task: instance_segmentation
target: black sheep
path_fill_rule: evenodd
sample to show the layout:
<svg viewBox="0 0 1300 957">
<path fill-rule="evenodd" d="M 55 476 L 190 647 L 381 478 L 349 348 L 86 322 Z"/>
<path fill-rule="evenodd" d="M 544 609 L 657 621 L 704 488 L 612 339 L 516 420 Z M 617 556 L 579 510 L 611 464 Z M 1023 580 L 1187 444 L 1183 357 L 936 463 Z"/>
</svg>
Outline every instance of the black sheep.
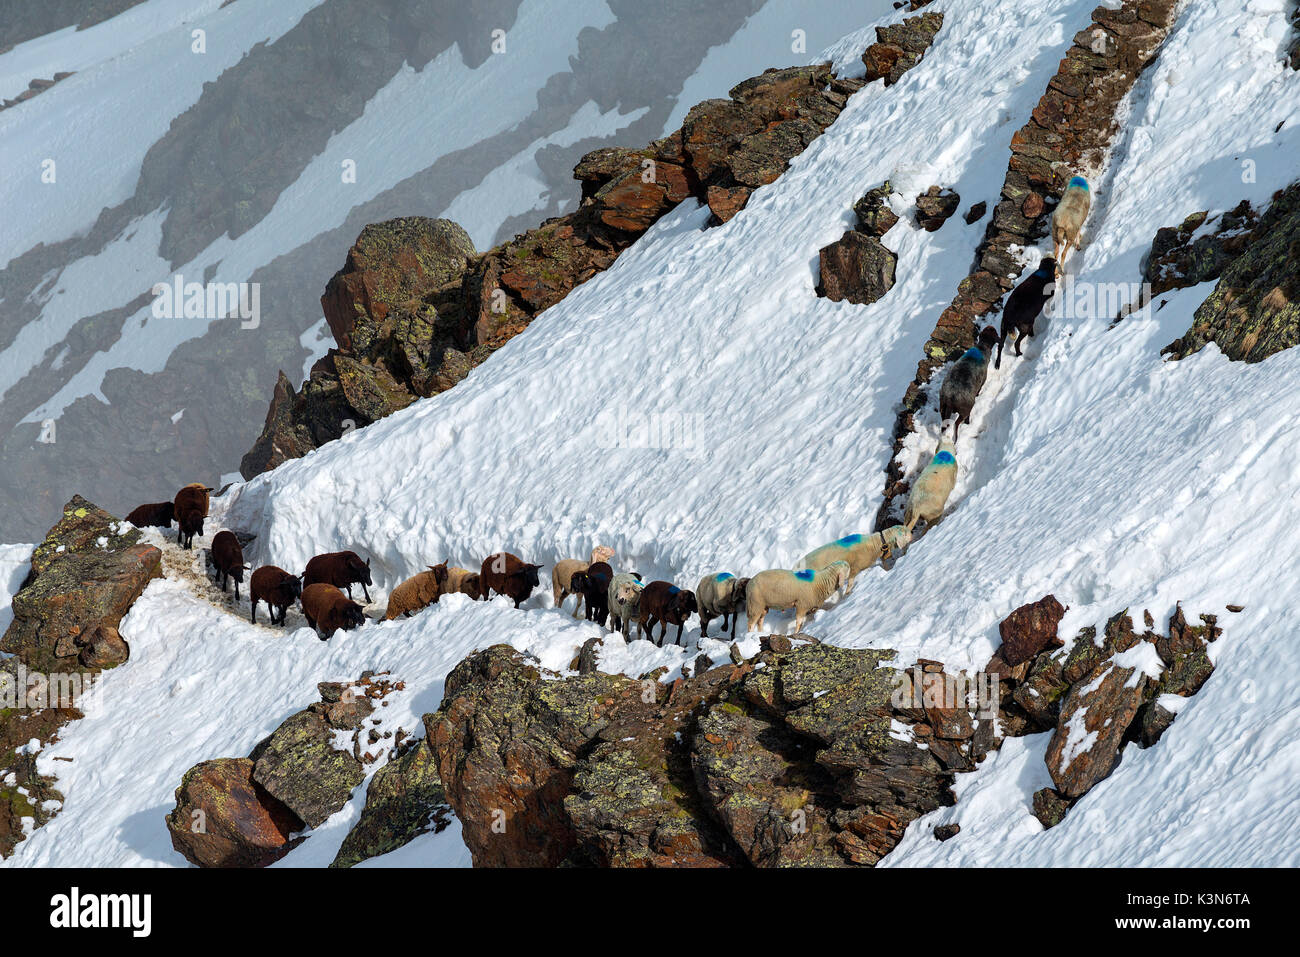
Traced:
<svg viewBox="0 0 1300 957">
<path fill-rule="evenodd" d="M 945 377 L 941 387 L 939 405 L 941 422 L 945 423 L 955 415 L 954 434 L 953 438 L 956 442 L 960 425 L 964 422 L 969 422 L 974 403 L 986 380 L 990 352 L 998 340 L 998 335 L 991 326 L 986 326 L 979 335 L 978 344 L 965 352 L 956 362 Z"/>
<path fill-rule="evenodd" d="M 1042 257 L 1038 269 L 1011 292 L 1003 310 L 997 356 L 993 366 L 999 369 L 1003 345 L 1010 332 L 1014 330 L 1018 333 L 1015 343 L 1015 355 L 1021 356 L 1021 343 L 1025 336 L 1033 337 L 1035 320 L 1055 292 L 1055 280 L 1056 260 L 1051 257 Z"/>
<path fill-rule="evenodd" d="M 587 620 L 596 622 L 603 627 L 608 619 L 608 587 L 613 575 L 613 568 L 606 562 L 596 562 L 590 564 L 585 571 L 575 573 L 571 580 L 571 592 L 583 594 Z"/>
<path fill-rule="evenodd" d="M 354 552 L 349 550 L 315 556 L 309 561 L 301 578 L 304 590 L 309 586 L 316 583 L 324 583 L 346 590 L 348 598 L 351 599 L 351 587 L 353 583 L 361 584 L 367 605 L 371 602 L 367 587 L 373 584 L 369 559 L 363 560 Z"/>
<path fill-rule="evenodd" d="M 681 588 L 666 581 L 652 581 L 642 590 L 638 606 L 639 631 L 643 634 L 649 634 L 652 639 L 654 624 L 659 623 L 661 628 L 658 645 L 662 646 L 669 624 L 675 624 L 677 628 L 675 643 L 681 644 L 684 621 L 699 610 L 695 592 Z"/>
</svg>

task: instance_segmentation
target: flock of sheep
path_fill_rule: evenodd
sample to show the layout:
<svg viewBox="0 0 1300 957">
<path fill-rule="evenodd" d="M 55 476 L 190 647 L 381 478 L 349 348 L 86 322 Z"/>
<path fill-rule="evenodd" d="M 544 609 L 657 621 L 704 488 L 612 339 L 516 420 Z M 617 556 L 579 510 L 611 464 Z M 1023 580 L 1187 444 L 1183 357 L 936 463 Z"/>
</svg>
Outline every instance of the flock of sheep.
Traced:
<svg viewBox="0 0 1300 957">
<path fill-rule="evenodd" d="M 669 625 L 676 625 L 675 643 L 681 644 L 684 624 L 693 613 L 699 615 L 702 637 L 707 637 L 709 623 L 718 617 L 733 637 L 740 610 L 746 611 L 748 631 L 762 630 L 768 611 L 794 609 L 796 630 L 840 588 L 847 595 L 859 573 L 909 547 L 917 523 L 935 524 L 943 514 L 957 477 L 955 442 L 961 423 L 970 421 L 972 407 L 987 377 L 988 355 L 996 342 L 998 368 L 1005 339 L 1014 330 L 1016 356 L 1025 335 L 1032 336 L 1035 319 L 1054 293 L 1060 262 L 1075 247 L 1090 207 L 1090 188 L 1083 176 L 1073 176 L 1052 217 L 1053 257 L 1044 257 L 1036 270 L 1012 291 L 1003 310 L 1000 335 L 989 326 L 980 331 L 977 344 L 959 358 L 942 383 L 939 406 L 943 427 L 953 421 L 953 441 L 942 438 L 932 459 L 913 483 L 901 523 L 872 534 L 851 534 L 813 550 L 793 569 L 768 569 L 744 578 L 725 571 L 702 576 L 693 591 L 665 580 L 645 582 L 635 570 L 616 572 L 610 564 L 615 552 L 606 546 L 595 546 L 588 560 L 564 559 L 554 565 L 551 576 L 555 608 L 575 595 L 574 618 L 586 607 L 586 618 L 631 639 L 631 625 L 636 624 L 637 637 L 652 640 L 655 626 L 660 625 L 658 644 L 663 645 Z M 359 583 L 369 604 L 370 563 L 350 550 L 314 556 L 300 576 L 270 564 L 254 570 L 249 581 L 250 619 L 255 625 L 258 602 L 267 603 L 272 624 L 284 625 L 288 607 L 299 601 L 308 624 L 326 641 L 336 630 L 357 628 L 367 620 L 362 605 L 352 600 L 351 585 Z M 488 601 L 494 593 L 508 596 L 518 608 L 539 586 L 541 565 L 528 563 L 507 551 L 485 557 L 478 572 L 441 562 L 402 582 L 390 593 L 385 620 L 413 614 L 453 592 Z M 181 489 L 172 502 L 141 505 L 126 517 L 133 525 L 169 527 L 174 519 L 179 525 L 178 545 L 188 550 L 207 516 L 211 489 L 196 482 Z M 214 538 L 209 552 L 223 593 L 233 579 L 236 601 L 247 570 L 239 540 L 230 530 L 221 530 Z"/>
</svg>

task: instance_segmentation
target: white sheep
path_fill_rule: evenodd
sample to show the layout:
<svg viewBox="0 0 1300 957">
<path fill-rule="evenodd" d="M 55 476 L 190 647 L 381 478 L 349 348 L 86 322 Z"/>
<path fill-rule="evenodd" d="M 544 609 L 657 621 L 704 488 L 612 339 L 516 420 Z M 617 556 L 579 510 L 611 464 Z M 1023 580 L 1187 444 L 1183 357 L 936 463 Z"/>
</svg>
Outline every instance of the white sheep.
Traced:
<svg viewBox="0 0 1300 957">
<path fill-rule="evenodd" d="M 767 611 L 773 609 L 795 608 L 795 633 L 802 631 L 806 619 L 822 606 L 832 593 L 847 582 L 850 568 L 846 561 L 837 560 L 821 571 L 773 569 L 760 572 L 751 578 L 746 589 L 746 600 L 749 631 L 762 630 Z"/>
<path fill-rule="evenodd" d="M 1058 277 L 1064 267 L 1064 261 L 1072 246 L 1079 249 L 1079 237 L 1090 210 L 1091 198 L 1089 182 L 1082 176 L 1075 175 L 1070 180 L 1052 216 L 1051 229 Z"/>
<path fill-rule="evenodd" d="M 949 496 L 955 484 L 958 471 L 954 444 L 945 439 L 940 441 L 934 459 L 921 473 L 913 484 L 906 505 L 903 525 L 909 535 L 919 520 L 924 519 L 928 527 L 936 523 L 943 513 Z"/>
<path fill-rule="evenodd" d="M 739 578 L 728 572 L 705 575 L 699 582 L 695 593 L 701 622 L 701 635 L 706 638 L 709 621 L 719 616 L 723 618 L 722 626 L 724 633 L 728 628 L 728 619 L 730 619 L 730 633 L 734 638 L 736 619 L 744 604 L 748 578 Z"/>
<path fill-rule="evenodd" d="M 629 639 L 630 623 L 637 620 L 637 635 L 641 638 L 641 628 L 638 619 L 640 595 L 644 586 L 635 573 L 622 572 L 612 578 L 608 587 L 608 603 L 611 631 L 621 631 L 625 641 Z"/>
<path fill-rule="evenodd" d="M 579 617 L 583 603 L 583 595 L 579 592 L 574 592 L 570 590 L 573 575 L 580 571 L 586 571 L 590 565 L 599 562 L 608 562 L 614 555 L 613 549 L 602 545 L 597 545 L 592 549 L 590 561 L 575 559 L 562 559 L 553 566 L 552 577 L 554 605 L 558 609 L 566 597 L 571 594 L 576 595 L 576 602 L 573 612 L 573 618 Z"/>
<path fill-rule="evenodd" d="M 851 591 L 857 575 L 880 560 L 904 549 L 911 541 L 910 531 L 902 525 L 894 525 L 879 533 L 868 535 L 857 533 L 846 536 L 818 548 L 806 555 L 794 570 L 810 569 L 817 571 L 825 568 L 837 560 L 847 561 L 850 571 L 845 596 Z"/>
</svg>

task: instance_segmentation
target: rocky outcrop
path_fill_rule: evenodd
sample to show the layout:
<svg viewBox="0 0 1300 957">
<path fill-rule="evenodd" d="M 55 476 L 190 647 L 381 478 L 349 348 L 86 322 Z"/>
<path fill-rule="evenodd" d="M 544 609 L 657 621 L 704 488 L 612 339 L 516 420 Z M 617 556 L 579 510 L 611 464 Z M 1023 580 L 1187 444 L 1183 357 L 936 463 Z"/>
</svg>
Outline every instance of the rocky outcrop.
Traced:
<svg viewBox="0 0 1300 957">
<path fill-rule="evenodd" d="M 1015 250 L 1031 245 L 1046 234 L 1052 209 L 1072 173 L 1099 169 L 1117 129 L 1116 111 L 1145 68 L 1153 61 L 1174 20 L 1176 0 L 1124 0 L 1119 7 L 1099 6 L 1092 13 L 1092 23 L 1078 34 L 1025 125 L 1010 138 L 1011 154 L 1001 193 L 976 256 L 976 267 L 959 285 L 955 298 L 939 317 L 899 409 L 894 428 L 894 450 L 887 468 L 885 496 L 875 522 L 878 531 L 897 520 L 895 504 L 909 491 L 898 457 L 913 426 L 914 415 L 928 402 L 928 387 L 935 372 L 974 344 L 978 323 L 1013 285 L 1020 269 Z"/>
<path fill-rule="evenodd" d="M 12 602 L 14 619 L 0 641 L 0 650 L 16 655 L 29 669 L 46 672 L 95 671 L 125 662 L 130 651 L 118 631 L 119 622 L 152 579 L 161 575 L 161 551 L 156 547 L 140 543 L 138 531 L 77 495 L 64 508 L 62 517 L 32 554 L 32 573 Z"/>
<path fill-rule="evenodd" d="M 443 706 L 425 719 L 445 787 L 477 866 L 840 866 L 875 863 L 900 839 L 908 821 L 951 800 L 952 765 L 969 766 L 970 741 L 942 739 L 945 730 L 926 724 L 925 710 L 897 689 L 912 680 L 894 668 L 880 667 L 893 653 L 801 643 L 785 651 L 763 650 L 755 659 L 713 667 L 669 685 L 601 673 L 560 679 L 506 646 L 495 646 L 465 659 L 449 676 Z"/>
<path fill-rule="evenodd" d="M 34 738 L 45 748 L 58 741 L 61 728 L 66 724 L 83 716 L 77 708 L 46 707 L 48 701 L 32 703 L 24 669 L 15 657 L 0 662 L 0 682 L 14 691 L 19 700 L 0 703 L 0 858 L 9 858 L 16 846 L 34 830 L 43 826 L 57 814 L 64 800 L 52 777 L 39 773 L 36 766 L 39 753 L 28 747 Z"/>
<path fill-rule="evenodd" d="M 916 217 L 918 225 L 930 232 L 937 231 L 957 210 L 960 204 L 960 195 L 950 189 L 935 185 L 928 188 L 926 192 L 917 197 L 916 203 L 917 213 Z"/>
<path fill-rule="evenodd" d="M 877 27 L 877 42 L 867 48 L 862 57 L 866 70 L 865 78 L 868 83 L 882 78 L 886 86 L 894 85 L 908 69 L 916 65 L 925 54 L 943 23 L 943 15 L 940 11 L 906 19 L 900 23 Z"/>
<path fill-rule="evenodd" d="M 56 72 L 51 79 L 36 78 L 30 81 L 28 88 L 13 98 L 0 100 L 0 111 L 15 106 L 32 98 L 50 88 L 67 77 L 72 76 L 74 71 Z"/>
<path fill-rule="evenodd" d="M 222 758 L 201 762 L 187 772 L 176 792 L 176 805 L 165 819 L 175 850 L 200 867 L 263 867 L 279 859 L 297 844 L 294 833 L 318 826 L 349 802 L 353 789 L 365 779 L 365 766 L 378 760 L 378 755 L 363 751 L 362 735 L 375 704 L 402 685 L 368 672 L 352 683 L 324 682 L 318 686 L 321 700 L 287 718 L 273 733 L 257 745 L 246 758 Z M 356 826 L 361 829 L 343 857 L 362 859 L 366 847 L 384 845 L 383 822 L 376 822 L 373 813 Z M 336 741 L 351 732 L 352 750 L 337 748 Z M 391 776 L 375 790 L 376 799 L 393 785 Z M 379 737 L 372 726 L 366 744 L 378 743 Z M 410 761 L 395 772 L 398 776 L 412 771 Z"/>
<path fill-rule="evenodd" d="M 1047 827 L 1059 822 L 1072 804 L 1114 769 L 1127 742 L 1153 743 L 1178 711 L 1172 697 L 1193 695 L 1212 671 L 1204 648 L 1220 634 L 1212 615 L 1192 627 L 1176 609 L 1166 635 L 1137 631 L 1126 611 L 1113 616 L 1102 629 L 1084 628 L 1067 650 L 1055 636 L 1064 608 L 1051 595 L 1017 609 L 1001 624 L 1005 642 L 981 674 L 951 673 L 938 661 L 921 660 L 901 669 L 889 650 L 850 650 L 822 644 L 809 636 L 765 636 L 757 656 L 716 666 L 701 658 L 686 677 L 661 685 L 658 673 L 635 678 L 592 671 L 564 678 L 504 644 L 474 653 L 451 671 L 441 709 L 423 719 L 439 776 L 477 866 L 757 867 L 873 865 L 890 852 L 916 817 L 954 803 L 953 776 L 973 769 L 1006 738 L 1051 730 L 1047 761 L 1055 785 L 1034 795 L 1031 809 Z M 934 834 L 948 840 L 961 830 L 955 821 Z"/>
<path fill-rule="evenodd" d="M 338 347 L 316 363 L 300 391 L 281 373 L 261 435 L 240 464 L 246 479 L 453 385 L 539 315 L 611 263 L 656 221 L 690 196 L 710 205 L 715 225 L 728 221 L 743 208 L 753 190 L 776 180 L 801 152 L 834 121 L 862 80 L 837 78 L 826 64 L 768 71 L 734 86 L 726 99 L 707 100 L 691 109 L 678 131 L 641 149 L 604 148 L 585 155 L 573 170 L 582 187 L 582 203 L 573 213 L 548 220 L 479 256 L 455 223 L 413 217 L 368 226 L 358 238 L 343 269 L 330 280 L 321 303 Z"/>
<path fill-rule="evenodd" d="M 377 771 L 368 786 L 365 806 L 357 823 L 345 838 L 331 866 L 349 867 L 363 860 L 398 849 L 420 834 L 445 830 L 452 818 L 437 770 L 435 757 L 426 738 L 420 738 L 402 754 Z"/>
<path fill-rule="evenodd" d="M 1300 342 L 1300 277 L 1295 266 L 1300 257 L 1300 181 L 1275 194 L 1270 206 L 1247 233 L 1232 231 L 1209 247 L 1219 255 L 1211 258 L 1219 270 L 1216 288 L 1194 314 L 1192 328 L 1163 351 L 1181 360 L 1214 341 L 1230 359 L 1257 362 Z M 1243 230 L 1249 226 L 1250 217 L 1239 207 L 1230 214 Z M 1241 250 L 1226 263 L 1235 248 Z"/>
</svg>

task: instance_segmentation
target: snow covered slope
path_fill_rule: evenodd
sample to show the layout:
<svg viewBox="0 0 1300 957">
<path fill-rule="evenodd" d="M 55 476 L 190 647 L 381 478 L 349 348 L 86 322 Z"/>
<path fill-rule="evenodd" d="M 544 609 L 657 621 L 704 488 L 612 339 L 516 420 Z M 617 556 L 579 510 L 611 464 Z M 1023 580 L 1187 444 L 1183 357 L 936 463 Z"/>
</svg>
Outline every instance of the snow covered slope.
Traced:
<svg viewBox="0 0 1300 957">
<path fill-rule="evenodd" d="M 142 484 L 153 498 L 200 475 L 212 485 L 253 445 L 279 368 L 293 375 L 333 343 L 310 332 L 320 319 L 319 294 L 365 223 L 410 214 L 455 217 L 482 249 L 578 202 L 571 167 L 584 152 L 603 145 L 640 145 L 673 129 L 688 106 L 770 66 L 805 61 L 809 52 L 792 53 L 794 31 L 812 52 L 889 6 L 888 1 L 806 0 L 725 0 L 659 16 L 653 6 L 619 0 L 507 0 L 474 9 L 450 0 L 286 0 L 270 5 L 201 0 L 147 0 L 82 32 L 69 27 L 0 52 L 0 96 L 14 96 L 33 80 L 73 73 L 39 95 L 0 113 L 0 137 L 5 143 L 0 201 L 7 214 L 0 235 L 0 441 L 13 469 L 0 476 L 0 505 L 20 501 L 25 484 L 71 489 L 78 469 L 69 447 L 101 439 L 125 447 L 142 431 L 166 437 L 135 449 L 100 494 L 105 506 L 125 511 Z M 216 318 L 155 318 L 148 290 L 178 274 L 190 281 L 259 283 L 262 324 L 232 341 Z M 33 537 L 41 521 L 17 509 L 0 507 L 0 538 Z M 172 428 L 169 416 L 216 401 L 233 406 L 196 429 Z M 34 443 L 38 428 L 61 425 L 67 445 Z M 222 369 L 231 363 L 247 370 L 247 387 L 228 388 Z M 633 76 L 624 67 L 630 48 L 650 67 Z M 140 393 L 168 396 L 153 406 L 129 401 Z"/>
<path fill-rule="evenodd" d="M 984 228 L 955 217 L 933 234 L 903 218 L 882 241 L 898 253 L 898 285 L 872 307 L 829 302 L 813 295 L 817 250 L 845 230 L 855 198 L 887 178 L 907 197 L 934 183 L 953 187 L 968 204 L 997 198 L 1011 135 L 1022 123 L 1094 4 L 939 0 L 948 17 L 925 61 L 888 90 L 877 83 L 854 96 L 838 121 L 726 226 L 703 231 L 708 210 L 678 207 L 614 265 L 539 318 L 460 385 L 235 489 L 215 504 L 219 523 L 259 533 L 248 558 L 297 570 L 315 553 L 351 547 L 371 557 L 379 593 L 435 560 L 472 566 L 499 547 L 546 564 L 608 543 L 618 566 L 690 584 L 705 572 L 788 566 L 812 547 L 848 532 L 867 531 L 879 505 L 894 411 L 936 318 L 967 271 Z M 1013 607 L 1052 591 L 1069 608 L 1062 636 L 1126 607 L 1165 618 L 1180 599 L 1188 612 L 1220 612 L 1225 634 L 1210 650 L 1218 670 L 1154 749 L 1135 749 L 1049 833 L 1030 814 L 1030 794 L 1046 782 L 1046 735 L 1014 740 L 958 784 L 959 802 L 916 823 L 886 864 L 1239 865 L 1300 863 L 1300 826 L 1283 796 L 1300 762 L 1300 708 L 1288 686 L 1300 663 L 1290 623 L 1300 604 L 1300 502 L 1291 492 L 1300 469 L 1300 354 L 1291 349 L 1255 366 L 1229 362 L 1213 346 L 1180 363 L 1162 362 L 1158 349 L 1185 331 L 1209 286 L 1164 295 L 1165 307 L 1108 329 L 1111 317 L 1050 316 L 1025 356 L 992 375 L 957 449 L 962 471 L 947 517 L 890 570 L 868 569 L 850 596 L 814 618 L 807 630 L 836 645 L 888 648 L 978 670 L 997 646 L 996 623 Z M 133 659 L 106 677 L 104 715 L 72 725 L 40 761 L 68 797 L 63 813 L 21 845 L 10 864 L 184 863 L 169 847 L 163 819 L 183 770 L 202 758 L 243 753 L 287 715 L 313 700 L 315 681 L 352 678 L 363 668 L 390 670 L 408 685 L 395 716 L 409 731 L 439 700 L 445 672 L 469 650 L 504 640 L 563 670 L 594 627 L 552 610 L 542 589 L 522 609 L 451 599 L 409 620 L 366 627 L 322 645 L 308 631 L 254 629 L 175 580 L 152 584 L 122 625 Z M 1154 231 L 1195 211 L 1261 202 L 1300 173 L 1300 76 L 1279 63 L 1286 24 L 1283 0 L 1187 0 L 1160 58 L 1136 86 L 1111 160 L 1099 178 L 1084 249 L 1068 265 L 1077 281 L 1135 282 Z M 695 656 L 696 626 L 682 649 L 607 638 L 601 668 L 636 674 Z M 327 862 L 359 810 L 360 788 L 351 803 L 283 861 L 286 866 Z M 452 829 L 373 863 L 464 863 Z M 848 69 L 873 34 L 864 28 L 832 50 Z M 961 835 L 945 843 L 924 839 L 933 823 L 961 819 Z M 907 451 L 913 459 L 932 447 L 938 423 L 921 419 L 928 432 Z M 1255 182 L 1242 181 L 1244 159 L 1254 160 Z"/>
</svg>

